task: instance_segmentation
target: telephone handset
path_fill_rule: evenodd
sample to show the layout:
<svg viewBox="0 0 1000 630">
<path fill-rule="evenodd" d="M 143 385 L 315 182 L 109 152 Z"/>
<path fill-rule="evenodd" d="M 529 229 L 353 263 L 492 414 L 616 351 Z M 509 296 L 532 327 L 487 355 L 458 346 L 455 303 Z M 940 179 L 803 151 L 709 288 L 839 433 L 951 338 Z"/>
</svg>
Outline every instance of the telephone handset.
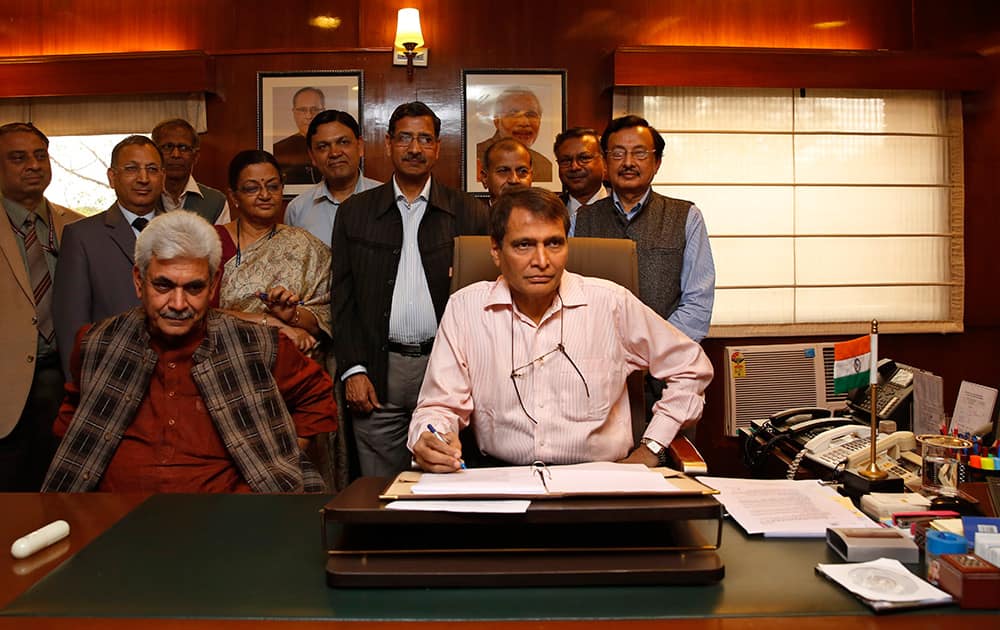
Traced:
<svg viewBox="0 0 1000 630">
<path fill-rule="evenodd" d="M 902 419 L 895 417 L 897 411 L 904 412 L 907 407 L 903 404 L 908 402 L 913 390 L 914 373 L 912 367 L 896 362 L 890 359 L 879 360 L 878 370 L 879 374 L 876 405 L 876 416 L 881 419 Z M 866 386 L 857 389 L 851 397 L 847 404 L 866 419 L 871 413 L 870 388 Z"/>
<path fill-rule="evenodd" d="M 839 426 L 853 421 L 841 416 L 835 416 L 833 411 L 823 408 L 805 407 L 787 409 L 773 415 L 769 419 L 769 425 L 775 435 L 788 435 L 797 434 L 816 429 L 829 426 Z"/>
<path fill-rule="evenodd" d="M 805 445 L 806 457 L 832 469 L 844 464 L 847 469 L 855 469 L 868 464 L 870 453 L 870 428 L 862 425 L 850 425 L 831 429 L 811 439 Z M 910 458 L 904 457 L 906 451 L 913 451 L 916 447 L 916 441 L 912 432 L 906 431 L 898 431 L 890 434 L 879 434 L 876 441 L 877 462 L 881 469 L 889 469 L 905 479 L 914 475 L 913 471 L 899 466 L 899 461 L 903 459 L 910 463 Z"/>
</svg>

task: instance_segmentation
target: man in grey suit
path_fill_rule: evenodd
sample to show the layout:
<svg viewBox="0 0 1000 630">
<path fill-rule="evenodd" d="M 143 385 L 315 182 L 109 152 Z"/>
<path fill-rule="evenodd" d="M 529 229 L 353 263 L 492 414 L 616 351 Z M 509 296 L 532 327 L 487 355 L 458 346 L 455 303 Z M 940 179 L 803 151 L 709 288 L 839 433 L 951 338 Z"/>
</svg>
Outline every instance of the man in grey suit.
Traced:
<svg viewBox="0 0 1000 630">
<path fill-rule="evenodd" d="M 0 311 L 0 378 L 5 386 L 4 396 L 0 396 L 0 492 L 38 490 L 54 451 L 52 424 L 63 396 L 63 380 L 52 320 L 52 276 L 56 269 L 63 228 L 67 223 L 82 218 L 78 214 L 47 200 L 43 195 L 52 178 L 47 137 L 30 123 L 10 123 L 0 126 L 0 204 L 8 220 L 0 223 L 0 292 L 5 306 Z"/>
<path fill-rule="evenodd" d="M 76 334 L 84 324 L 97 322 L 139 305 L 132 279 L 133 255 L 136 237 L 149 221 L 159 207 L 164 177 L 162 156 L 158 147 L 148 137 L 133 135 L 122 140 L 113 150 L 108 176 L 110 185 L 116 192 L 117 200 L 108 210 L 68 226 L 64 233 L 59 265 L 56 272 L 54 290 L 54 314 L 57 342 L 61 348 L 73 348 Z M 69 376 L 69 352 L 60 357 L 64 373 Z"/>
</svg>

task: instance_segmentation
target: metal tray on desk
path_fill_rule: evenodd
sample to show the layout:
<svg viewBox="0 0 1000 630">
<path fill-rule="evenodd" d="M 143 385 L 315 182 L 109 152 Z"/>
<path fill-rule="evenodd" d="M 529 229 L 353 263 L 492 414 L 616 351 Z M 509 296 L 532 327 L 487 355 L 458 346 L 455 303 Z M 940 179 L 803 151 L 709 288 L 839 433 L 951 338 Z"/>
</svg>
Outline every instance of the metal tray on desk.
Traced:
<svg viewBox="0 0 1000 630">
<path fill-rule="evenodd" d="M 575 498 L 534 501 L 525 514 L 481 514 L 388 510 L 378 496 L 387 481 L 378 477 L 358 479 L 323 508 L 323 539 L 328 554 L 327 583 L 335 587 L 388 587 L 441 586 L 475 587 L 609 584 L 705 584 L 717 582 L 724 577 L 724 565 L 715 550 L 721 542 L 722 507 L 712 496 Z M 707 538 L 691 521 L 705 521 L 700 530 L 708 530 Z"/>
</svg>

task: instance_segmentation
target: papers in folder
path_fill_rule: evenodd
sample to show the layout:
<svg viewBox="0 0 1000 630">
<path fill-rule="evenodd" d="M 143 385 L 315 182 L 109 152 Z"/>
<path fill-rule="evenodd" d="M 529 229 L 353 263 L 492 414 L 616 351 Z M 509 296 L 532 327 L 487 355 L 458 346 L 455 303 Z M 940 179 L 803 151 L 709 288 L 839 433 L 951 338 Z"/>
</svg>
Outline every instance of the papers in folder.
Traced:
<svg viewBox="0 0 1000 630">
<path fill-rule="evenodd" d="M 521 497 L 542 498 L 587 495 L 647 495 L 700 494 L 713 492 L 690 479 L 682 478 L 666 479 L 663 474 L 640 464 L 620 464 L 608 462 L 596 462 L 583 464 L 556 466 L 525 466 L 471 469 L 447 474 L 421 474 L 408 488 L 409 498 L 437 497 L 487 497 L 498 498 Z"/>
</svg>

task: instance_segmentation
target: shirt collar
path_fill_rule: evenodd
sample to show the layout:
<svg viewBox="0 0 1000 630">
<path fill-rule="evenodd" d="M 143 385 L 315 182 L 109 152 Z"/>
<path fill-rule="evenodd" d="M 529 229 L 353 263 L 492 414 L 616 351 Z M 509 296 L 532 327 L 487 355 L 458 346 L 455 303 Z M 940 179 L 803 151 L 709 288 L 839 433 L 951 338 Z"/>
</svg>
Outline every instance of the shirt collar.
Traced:
<svg viewBox="0 0 1000 630">
<path fill-rule="evenodd" d="M 155 211 L 147 214 L 148 215 L 139 215 L 134 213 L 127 209 L 119 203 L 117 205 L 130 229 L 136 229 L 131 225 L 135 219 L 141 217 L 151 220 L 156 215 Z"/>
<path fill-rule="evenodd" d="M 342 202 L 336 200 L 333 195 L 328 186 L 327 182 L 324 178 L 313 192 L 313 202 L 316 203 L 324 199 L 338 207 Z M 356 194 L 364 191 L 364 177 L 363 172 L 359 170 L 355 186 L 352 194 Z M 396 190 L 397 198 L 399 193 L 397 188 Z M 394 186 L 395 189 L 395 181 Z"/>
<path fill-rule="evenodd" d="M 204 197 L 193 175 L 190 175 L 184 190 L 183 193 L 193 193 L 201 197 Z"/>
<path fill-rule="evenodd" d="M 423 199 L 425 202 L 429 200 L 432 176 L 428 178 L 417 200 Z M 401 196 L 405 200 L 405 196 L 399 187 L 394 174 L 392 178 L 392 184 L 395 198 L 398 202 Z"/>
<path fill-rule="evenodd" d="M 19 228 L 23 225 L 29 213 L 28 209 L 22 205 L 5 197 L 0 199 L 11 221 Z M 38 211 L 34 213 L 38 219 L 48 228 L 48 223 L 47 200 L 43 199 Z"/>
<path fill-rule="evenodd" d="M 586 305 L 587 301 L 582 285 L 582 277 L 577 274 L 564 270 L 561 278 L 559 292 L 564 307 L 574 307 Z M 514 307 L 508 283 L 501 275 L 491 286 L 486 299 L 485 307 Z M 559 301 L 555 300 L 554 304 L 557 309 Z"/>
<path fill-rule="evenodd" d="M 626 216 L 633 215 L 645 207 L 646 203 L 649 198 L 652 191 L 652 186 L 650 186 L 642 197 L 637 205 L 632 208 L 626 209 L 623 206 L 616 192 L 612 191 L 613 202 L 616 209 L 622 214 Z"/>
</svg>

